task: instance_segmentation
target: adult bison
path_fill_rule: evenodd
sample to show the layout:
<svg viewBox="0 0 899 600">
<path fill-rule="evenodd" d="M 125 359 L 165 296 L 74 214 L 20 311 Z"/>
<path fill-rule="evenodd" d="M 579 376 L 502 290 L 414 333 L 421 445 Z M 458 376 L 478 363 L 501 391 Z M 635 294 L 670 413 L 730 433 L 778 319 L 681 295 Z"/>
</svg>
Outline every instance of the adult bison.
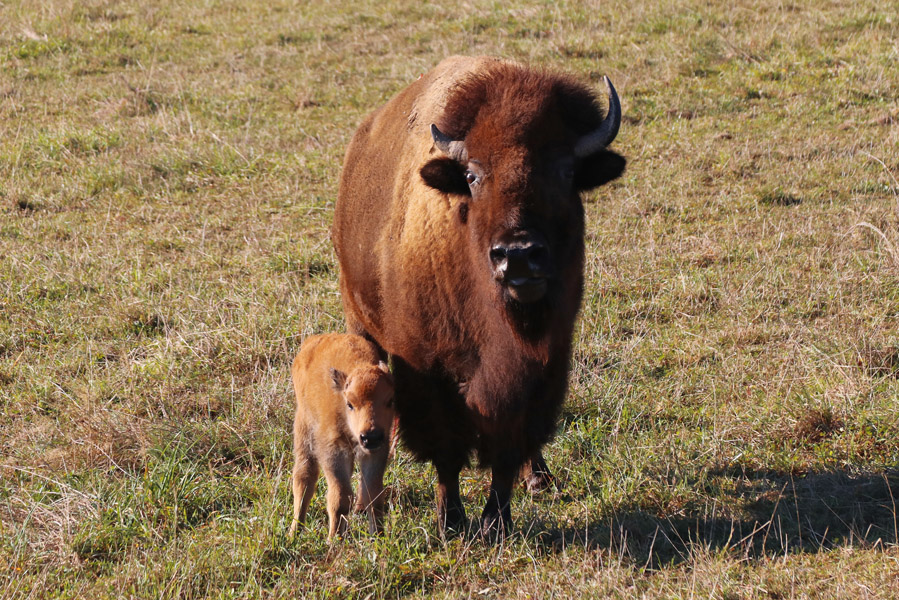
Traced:
<svg viewBox="0 0 899 600">
<path fill-rule="evenodd" d="M 416 458 L 433 462 L 438 476 L 438 520 L 441 528 L 458 529 L 467 521 L 459 491 L 459 475 L 473 450 L 492 471 L 491 491 L 481 517 L 482 532 L 504 531 L 511 525 L 510 498 L 516 475 L 526 462 L 542 463 L 540 449 L 552 435 L 566 391 L 573 327 L 582 297 L 584 257 L 584 213 L 579 193 L 620 176 L 626 160 L 606 148 L 620 128 L 620 103 L 608 79 L 609 109 L 605 119 L 593 93 L 571 78 L 492 58 L 447 58 L 365 119 L 355 134 L 346 153 L 332 234 L 341 269 L 340 284 L 349 331 L 367 336 L 393 357 L 401 437 Z"/>
</svg>

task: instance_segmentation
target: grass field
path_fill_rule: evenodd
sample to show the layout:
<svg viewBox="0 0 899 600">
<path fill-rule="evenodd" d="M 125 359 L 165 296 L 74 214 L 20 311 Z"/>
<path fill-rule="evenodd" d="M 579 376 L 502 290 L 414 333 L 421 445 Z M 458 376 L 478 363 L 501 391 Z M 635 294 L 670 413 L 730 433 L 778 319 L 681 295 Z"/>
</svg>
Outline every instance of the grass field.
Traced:
<svg viewBox="0 0 899 600">
<path fill-rule="evenodd" d="M 680 598 L 899 598 L 899 3 L 877 1 L 528 1 L 441 3 L 395 0 L 343 2 L 13 0 L 0 3 L 0 598 Z M 335 259 L 328 234 L 344 149 L 361 118 L 449 54 L 493 54 L 567 71 L 596 84 L 608 73 L 621 95 L 625 119 L 615 147 L 630 160 L 624 177 L 588 196 L 587 280 L 566 410 L 546 459 L 565 484 L 562 490 L 532 497 L 519 490 L 513 503 L 517 534 L 496 547 L 468 537 L 442 541 L 436 533 L 433 470 L 400 451 L 386 478 L 392 492 L 386 535 L 371 538 L 357 516 L 350 540 L 328 544 L 322 484 L 307 527 L 288 541 L 291 398 L 288 365 L 305 335 L 343 329 Z M 464 471 L 463 494 L 471 517 L 479 513 L 489 483 L 485 472 Z"/>
</svg>

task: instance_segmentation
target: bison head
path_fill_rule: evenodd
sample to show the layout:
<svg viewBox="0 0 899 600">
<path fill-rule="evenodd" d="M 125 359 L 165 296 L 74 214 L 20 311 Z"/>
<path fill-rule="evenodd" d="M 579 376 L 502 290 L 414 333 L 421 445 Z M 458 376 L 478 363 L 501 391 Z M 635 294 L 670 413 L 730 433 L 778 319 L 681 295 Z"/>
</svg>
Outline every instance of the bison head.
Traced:
<svg viewBox="0 0 899 600">
<path fill-rule="evenodd" d="M 332 367 L 329 370 L 333 390 L 339 394 L 345 403 L 345 413 L 347 427 L 351 438 L 360 450 L 365 453 L 373 452 L 381 447 L 388 439 L 394 419 L 394 381 L 386 364 L 382 361 L 378 366 L 366 365 L 357 367 L 347 374 Z"/>
<path fill-rule="evenodd" d="M 550 300 L 559 280 L 575 278 L 579 285 L 582 277 L 583 243 L 583 208 L 579 193 L 608 182 L 622 174 L 626 160 L 607 149 L 619 130 L 621 107 L 612 83 L 606 78 L 609 108 L 604 119 L 592 91 L 567 78 L 528 70 L 516 65 L 503 64 L 470 80 L 451 91 L 441 123 L 430 126 L 435 149 L 444 155 L 429 160 L 419 171 L 427 186 L 458 197 L 459 226 L 469 227 L 476 262 L 488 270 L 505 302 L 523 308 Z"/>
</svg>

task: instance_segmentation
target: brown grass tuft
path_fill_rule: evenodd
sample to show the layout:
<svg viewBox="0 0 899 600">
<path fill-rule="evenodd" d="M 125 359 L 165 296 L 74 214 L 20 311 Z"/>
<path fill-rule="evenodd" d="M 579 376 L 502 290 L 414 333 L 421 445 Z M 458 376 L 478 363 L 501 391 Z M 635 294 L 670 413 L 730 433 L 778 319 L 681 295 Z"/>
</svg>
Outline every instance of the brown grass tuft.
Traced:
<svg viewBox="0 0 899 600">
<path fill-rule="evenodd" d="M 817 443 L 837 433 L 843 429 L 844 423 L 842 419 L 834 413 L 830 407 L 811 409 L 803 414 L 796 424 L 793 430 L 793 434 L 797 439 L 807 443 Z"/>
</svg>

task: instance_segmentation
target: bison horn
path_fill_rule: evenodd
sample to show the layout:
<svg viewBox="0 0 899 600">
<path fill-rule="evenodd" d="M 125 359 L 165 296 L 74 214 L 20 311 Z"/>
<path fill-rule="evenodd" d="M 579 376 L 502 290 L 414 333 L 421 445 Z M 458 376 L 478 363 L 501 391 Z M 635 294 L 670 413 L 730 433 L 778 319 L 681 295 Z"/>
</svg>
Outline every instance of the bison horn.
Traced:
<svg viewBox="0 0 899 600">
<path fill-rule="evenodd" d="M 439 130 L 435 124 L 431 124 L 430 129 L 433 140 L 436 147 L 451 158 L 461 163 L 467 162 L 467 152 L 464 141 L 454 140 Z"/>
<path fill-rule="evenodd" d="M 581 158 L 588 156 L 605 148 L 616 138 L 621 122 L 621 108 L 618 96 L 609 78 L 604 75 L 604 80 L 608 89 L 609 108 L 605 118 L 597 129 L 579 139 L 576 143 L 574 153 L 576 157 Z"/>
</svg>

